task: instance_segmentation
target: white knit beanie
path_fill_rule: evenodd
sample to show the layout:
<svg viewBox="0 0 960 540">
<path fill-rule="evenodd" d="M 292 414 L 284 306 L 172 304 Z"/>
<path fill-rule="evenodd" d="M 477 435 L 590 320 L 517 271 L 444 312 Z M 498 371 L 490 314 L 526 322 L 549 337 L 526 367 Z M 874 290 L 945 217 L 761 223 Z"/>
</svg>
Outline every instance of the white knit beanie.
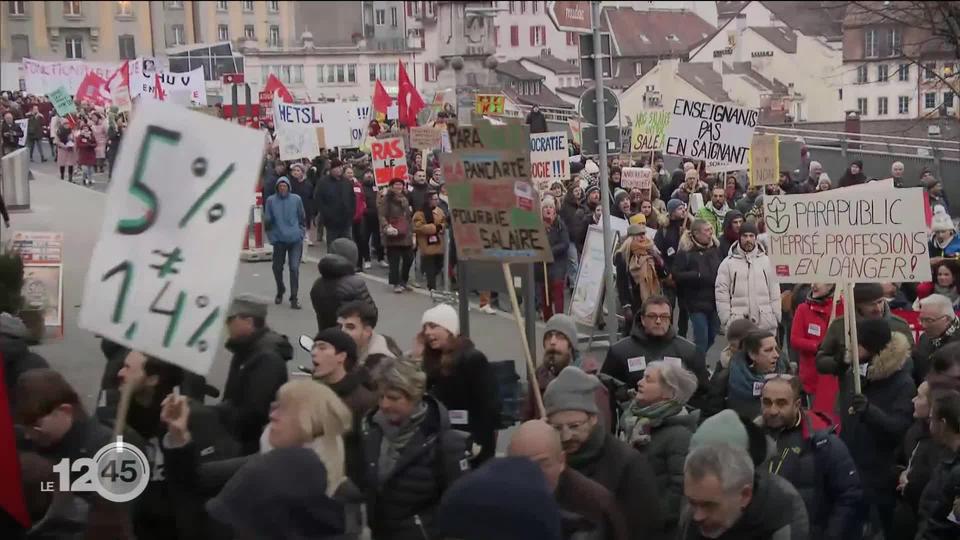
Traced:
<svg viewBox="0 0 960 540">
<path fill-rule="evenodd" d="M 943 231 L 951 231 L 955 230 L 954 225 L 949 215 L 946 211 L 943 206 L 937 204 L 934 208 L 931 225 L 932 232 Z"/>
<path fill-rule="evenodd" d="M 432 323 L 446 329 L 454 336 L 459 336 L 460 328 L 459 316 L 456 310 L 451 306 L 447 304 L 440 304 L 424 312 L 421 322 L 421 327 L 427 323 Z"/>
</svg>

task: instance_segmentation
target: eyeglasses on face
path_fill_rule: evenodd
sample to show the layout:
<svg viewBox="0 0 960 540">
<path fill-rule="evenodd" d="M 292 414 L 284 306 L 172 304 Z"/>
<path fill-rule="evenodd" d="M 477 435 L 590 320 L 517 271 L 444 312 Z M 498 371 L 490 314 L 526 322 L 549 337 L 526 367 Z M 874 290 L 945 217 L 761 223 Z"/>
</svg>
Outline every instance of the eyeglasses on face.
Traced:
<svg viewBox="0 0 960 540">
<path fill-rule="evenodd" d="M 672 317 L 670 314 L 655 314 L 650 313 L 642 315 L 647 319 L 652 322 L 667 322 L 671 321 Z"/>
<path fill-rule="evenodd" d="M 923 325 L 928 325 L 934 323 L 947 317 L 947 315 L 943 315 L 935 317 L 921 317 L 917 320 Z"/>
</svg>

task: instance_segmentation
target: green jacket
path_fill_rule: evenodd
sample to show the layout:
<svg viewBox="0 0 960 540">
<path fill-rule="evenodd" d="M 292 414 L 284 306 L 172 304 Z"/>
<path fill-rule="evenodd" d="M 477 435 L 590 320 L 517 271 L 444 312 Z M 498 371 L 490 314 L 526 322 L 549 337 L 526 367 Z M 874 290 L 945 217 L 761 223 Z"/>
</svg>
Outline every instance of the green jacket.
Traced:
<svg viewBox="0 0 960 540">
<path fill-rule="evenodd" d="M 722 229 L 724 218 L 731 209 L 729 207 L 725 201 L 724 205 L 719 209 L 714 208 L 712 201 L 706 201 L 706 204 L 697 212 L 697 217 L 705 220 L 713 226 L 714 234 L 718 237 L 722 235 Z"/>
</svg>

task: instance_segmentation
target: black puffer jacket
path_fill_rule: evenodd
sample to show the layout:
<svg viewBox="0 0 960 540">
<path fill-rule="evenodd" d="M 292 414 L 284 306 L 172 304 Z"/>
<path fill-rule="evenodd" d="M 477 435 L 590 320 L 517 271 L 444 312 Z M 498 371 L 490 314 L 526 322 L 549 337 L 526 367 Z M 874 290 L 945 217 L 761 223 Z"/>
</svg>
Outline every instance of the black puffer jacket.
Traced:
<svg viewBox="0 0 960 540">
<path fill-rule="evenodd" d="M 318 264 L 320 275 L 311 288 L 310 296 L 317 320 L 318 331 L 335 326 L 337 318 L 336 313 L 341 306 L 349 302 L 358 300 L 369 304 L 376 309 L 376 305 L 369 292 L 364 279 L 356 273 L 357 255 L 357 248 L 352 240 L 341 238 L 334 241 L 331 246 L 331 253 L 321 258 Z"/>
<path fill-rule="evenodd" d="M 717 272 L 722 258 L 718 249 L 716 239 L 712 238 L 709 247 L 699 246 L 693 239 L 691 233 L 687 231 L 680 240 L 678 252 L 674 257 L 671 272 L 677 285 L 678 293 L 683 300 L 688 312 L 707 313 L 716 313 L 715 288 Z"/>
<path fill-rule="evenodd" d="M 352 182 L 344 177 L 335 177 L 327 174 L 316 183 L 314 194 L 314 210 L 320 222 L 324 224 L 329 224 L 334 227 L 344 227 L 352 225 L 356 201 Z"/>
<path fill-rule="evenodd" d="M 664 258 L 667 268 L 672 268 L 674 259 L 679 248 L 679 242 L 684 232 L 683 229 L 684 220 L 675 219 L 671 219 L 666 227 L 660 227 L 657 232 L 654 238 L 654 243 Z"/>
<path fill-rule="evenodd" d="M 917 538 L 924 540 L 946 540 L 960 538 L 960 524 L 956 523 L 955 518 L 951 519 L 956 498 L 960 496 L 960 452 L 954 452 L 938 465 L 929 484 L 924 491 L 920 503 L 920 525 Z"/>
<path fill-rule="evenodd" d="M 368 523 L 373 532 L 373 537 L 394 540 L 421 540 L 435 537 L 433 527 L 436 510 L 443 493 L 466 469 L 465 458 L 469 440 L 463 433 L 452 430 L 447 409 L 437 400 L 429 395 L 424 395 L 423 402 L 427 408 L 419 426 L 401 450 L 391 472 L 381 475 L 379 470 L 384 432 L 378 420 L 378 410 L 373 411 L 364 418 L 362 430 L 364 457 L 368 466 L 366 472 L 366 494 Z"/>
</svg>

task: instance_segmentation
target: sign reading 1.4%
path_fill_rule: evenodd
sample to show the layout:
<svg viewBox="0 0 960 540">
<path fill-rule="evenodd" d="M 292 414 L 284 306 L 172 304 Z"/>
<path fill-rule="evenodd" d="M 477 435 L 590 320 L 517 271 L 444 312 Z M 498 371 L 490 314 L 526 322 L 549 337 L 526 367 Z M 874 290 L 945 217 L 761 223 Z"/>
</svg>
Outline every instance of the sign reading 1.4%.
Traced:
<svg viewBox="0 0 960 540">
<path fill-rule="evenodd" d="M 260 168 L 262 140 L 258 132 L 170 104 L 146 101 L 138 110 L 122 144 L 100 235 L 88 272 L 79 325 L 129 347 L 163 359 L 200 374 L 208 373 L 230 299 L 249 211 L 249 200 Z"/>
</svg>

